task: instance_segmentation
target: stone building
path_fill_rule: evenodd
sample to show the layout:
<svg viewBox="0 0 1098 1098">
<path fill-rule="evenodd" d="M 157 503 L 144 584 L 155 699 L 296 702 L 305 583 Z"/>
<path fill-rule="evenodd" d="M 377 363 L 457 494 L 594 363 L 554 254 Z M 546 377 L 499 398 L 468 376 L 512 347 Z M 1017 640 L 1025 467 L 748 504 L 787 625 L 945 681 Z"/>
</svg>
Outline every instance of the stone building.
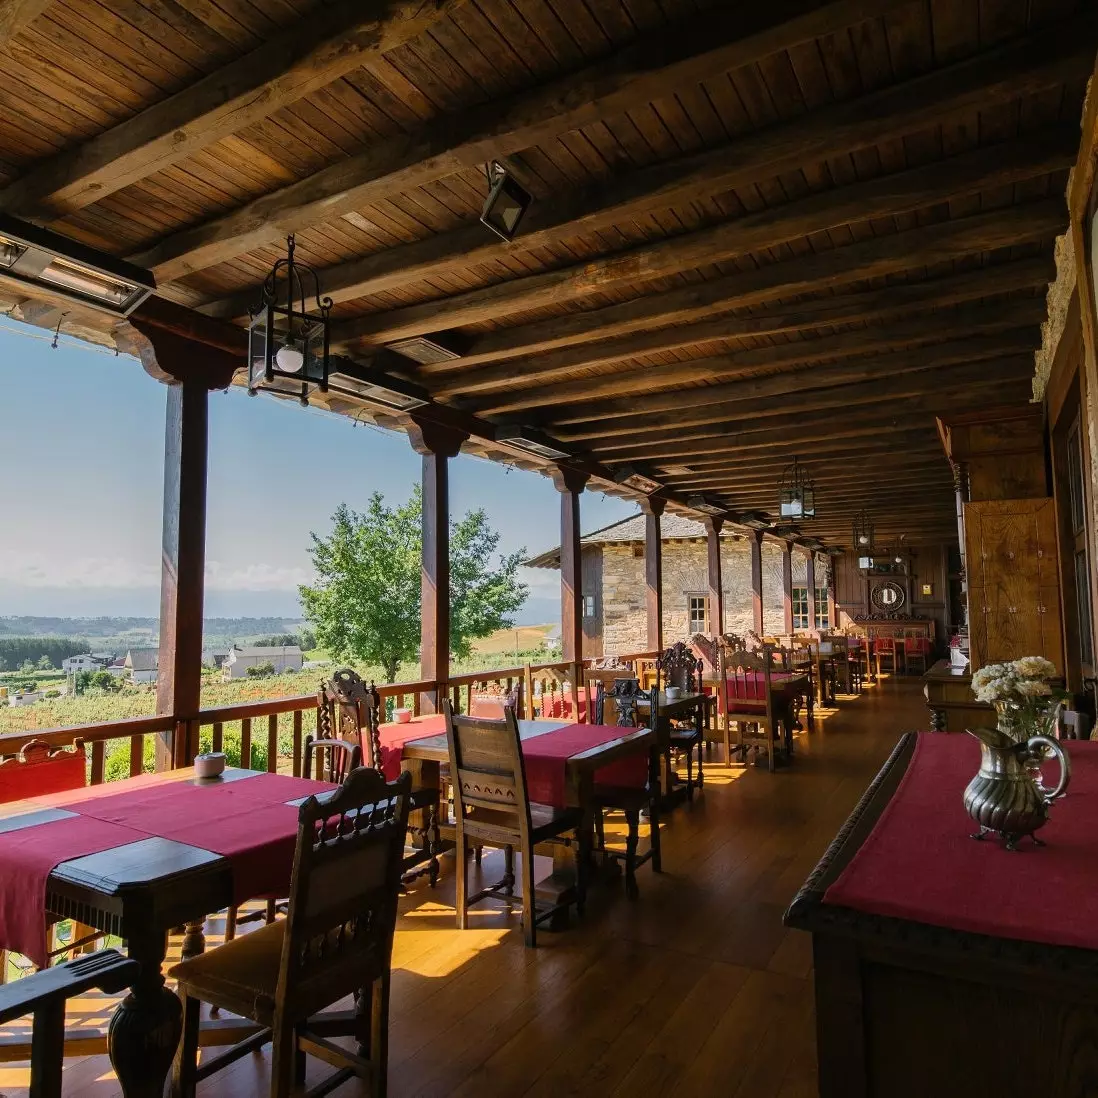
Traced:
<svg viewBox="0 0 1098 1098">
<path fill-rule="evenodd" d="M 582 561 L 584 656 L 604 656 L 645 650 L 647 633 L 644 558 L 645 518 L 639 514 L 583 536 Z M 662 523 L 663 633 L 666 645 L 700 632 L 714 631 L 709 615 L 706 532 L 702 523 L 674 514 L 663 514 Z M 724 631 L 742 633 L 753 628 L 750 547 L 744 535 L 730 530 L 721 533 L 722 583 L 724 594 Z M 784 626 L 782 546 L 766 539 L 761 546 L 765 632 L 781 633 Z M 807 628 L 807 564 L 803 552 L 792 553 L 792 601 L 796 626 Z M 529 567 L 560 568 L 559 546 L 527 561 Z M 817 625 L 826 628 L 826 600 L 821 571 L 817 569 Z"/>
</svg>

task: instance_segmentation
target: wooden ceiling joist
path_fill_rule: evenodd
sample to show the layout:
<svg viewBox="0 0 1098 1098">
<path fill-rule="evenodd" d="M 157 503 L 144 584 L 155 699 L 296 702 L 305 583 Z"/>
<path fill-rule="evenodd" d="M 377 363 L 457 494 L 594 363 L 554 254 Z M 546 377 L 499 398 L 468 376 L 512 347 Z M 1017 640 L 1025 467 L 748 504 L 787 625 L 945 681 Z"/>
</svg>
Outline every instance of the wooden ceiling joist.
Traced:
<svg viewBox="0 0 1098 1098">
<path fill-rule="evenodd" d="M 766 5 L 720 8 L 673 31 L 643 38 L 590 66 L 505 102 L 486 103 L 458 116 L 442 115 L 417 132 L 380 143 L 226 215 L 182 231 L 133 257 L 133 261 L 150 269 L 164 282 L 233 258 L 307 226 L 351 212 L 392 195 L 536 145 L 583 126 L 642 105 L 679 86 L 695 84 L 810 39 L 883 14 L 902 5 L 905 0 L 834 0 L 821 6 L 805 0 L 780 0 Z"/>
<path fill-rule="evenodd" d="M 561 238 L 602 231 L 633 218 L 719 194 L 869 146 L 885 139 L 927 128 L 979 108 L 1040 91 L 1065 79 L 1065 73 L 1084 73 L 1088 62 L 1082 49 L 1066 46 L 1068 39 L 1050 36 L 1039 42 L 1014 43 L 957 64 L 741 138 L 732 144 L 632 172 L 580 193 L 534 204 L 519 236 L 511 244 L 491 239 L 477 223 L 324 270 L 325 290 L 338 302 L 379 293 L 557 243 Z M 203 307 L 211 316 L 242 317 L 256 297 L 254 287 Z"/>
<path fill-rule="evenodd" d="M 6 48 L 8 43 L 26 26 L 48 8 L 52 0 L 0 0 L 0 49 Z"/>
<path fill-rule="evenodd" d="M 729 338 L 761 337 L 810 331 L 818 328 L 899 317 L 925 309 L 940 309 L 964 302 L 1037 289 L 1044 290 L 1055 273 L 1050 258 L 1045 257 L 1000 264 L 939 279 L 898 284 L 881 290 L 827 297 L 751 315 L 721 316 L 716 319 L 628 335 L 621 338 L 543 353 L 518 363 L 511 359 L 502 365 L 464 366 L 464 358 L 421 366 L 416 374 L 427 381 L 435 398 L 444 399 L 510 388 L 519 377 L 524 384 L 547 383 L 573 376 L 578 370 L 620 362 L 638 355 L 669 351 Z"/>
<path fill-rule="evenodd" d="M 343 0 L 310 12 L 306 18 L 249 53 L 77 147 L 59 153 L 0 192 L 0 208 L 23 218 L 55 220 L 186 158 L 224 138 L 249 127 L 424 32 L 438 19 L 460 6 L 462 0 Z"/>
<path fill-rule="evenodd" d="M 1078 134 L 1065 129 L 989 148 L 978 148 L 952 159 L 826 191 L 651 244 L 576 265 L 511 280 L 471 292 L 338 324 L 333 337 L 339 342 L 362 340 L 377 344 L 492 320 L 515 313 L 577 300 L 628 285 L 649 282 L 761 252 L 815 233 L 846 225 L 907 213 L 992 188 L 1008 186 L 1071 166 Z"/>
<path fill-rule="evenodd" d="M 811 294 L 865 280 L 930 266 L 974 254 L 1025 243 L 1050 241 L 1064 229 L 1065 210 L 1063 199 L 1040 200 L 885 235 L 673 290 L 587 311 L 491 332 L 473 339 L 466 353 L 482 361 L 538 352 L 698 319 L 735 308 L 765 305 L 802 294 Z"/>
</svg>

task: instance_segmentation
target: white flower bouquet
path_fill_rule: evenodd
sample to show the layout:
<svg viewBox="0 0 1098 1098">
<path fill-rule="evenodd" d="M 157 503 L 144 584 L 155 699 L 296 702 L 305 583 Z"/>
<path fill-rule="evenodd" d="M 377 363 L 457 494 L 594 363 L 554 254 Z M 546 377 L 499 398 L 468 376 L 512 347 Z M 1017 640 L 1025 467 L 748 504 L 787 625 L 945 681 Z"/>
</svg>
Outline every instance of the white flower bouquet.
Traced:
<svg viewBox="0 0 1098 1098">
<path fill-rule="evenodd" d="M 978 701 L 994 705 L 1000 716 L 999 727 L 1019 739 L 1026 739 L 1035 734 L 1050 734 L 1060 705 L 1068 696 L 1067 692 L 1053 686 L 1051 680 L 1057 676 L 1056 666 L 1041 656 L 1027 656 L 1011 662 L 986 665 L 972 676 L 972 688 Z"/>
</svg>

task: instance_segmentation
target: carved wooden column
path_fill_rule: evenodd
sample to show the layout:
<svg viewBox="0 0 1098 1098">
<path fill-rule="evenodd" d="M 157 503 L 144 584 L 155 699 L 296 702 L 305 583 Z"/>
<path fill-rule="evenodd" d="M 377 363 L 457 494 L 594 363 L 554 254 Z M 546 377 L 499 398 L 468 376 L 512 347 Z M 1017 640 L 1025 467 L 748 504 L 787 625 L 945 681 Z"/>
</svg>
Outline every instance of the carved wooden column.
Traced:
<svg viewBox="0 0 1098 1098">
<path fill-rule="evenodd" d="M 751 531 L 750 538 L 751 583 L 753 612 L 753 628 L 756 633 L 762 635 L 764 631 L 764 611 L 761 549 L 763 535 L 761 531 Z"/>
<path fill-rule="evenodd" d="M 666 502 L 660 497 L 649 496 L 640 505 L 646 517 L 645 530 L 645 570 L 647 625 L 647 650 L 663 651 L 663 627 L 662 620 L 663 610 L 662 587 L 662 543 L 661 518 Z"/>
<path fill-rule="evenodd" d="M 707 533 L 708 586 L 710 632 L 713 637 L 719 637 L 724 631 L 724 609 L 720 534 L 723 524 L 723 519 L 719 517 L 710 517 L 704 522 Z"/>
<path fill-rule="evenodd" d="M 808 628 L 811 632 L 817 628 L 815 570 L 815 552 L 809 551 L 806 556 L 807 605 L 808 609 Z"/>
<path fill-rule="evenodd" d="M 589 474 L 558 467 L 551 473 L 554 484 L 561 494 L 560 544 L 562 639 L 562 654 L 565 661 L 578 662 L 583 660 L 583 602 L 580 530 L 580 496 L 589 478 Z"/>
<path fill-rule="evenodd" d="M 243 331 L 223 338 L 219 328 L 212 335 L 200 327 L 183 331 L 162 317 L 145 315 L 140 309 L 114 330 L 119 347 L 137 355 L 148 374 L 167 384 L 163 515 L 160 632 L 157 681 L 157 713 L 175 717 L 175 731 L 158 736 L 156 758 L 157 769 L 188 766 L 199 748 L 196 716 L 200 710 L 208 452 L 208 399 L 210 390 L 228 388 L 236 369 L 247 366 Z"/>
<path fill-rule="evenodd" d="M 783 552 L 783 608 L 784 632 L 789 635 L 793 635 L 794 629 L 792 599 L 792 543 L 787 541 L 784 545 Z"/>
<path fill-rule="evenodd" d="M 436 712 L 445 693 L 450 671 L 450 582 L 448 461 L 456 455 L 469 435 L 427 420 L 420 421 L 414 417 L 408 433 L 412 446 L 422 457 L 421 679 L 435 681 L 435 694 L 422 697 L 422 712 Z"/>
</svg>

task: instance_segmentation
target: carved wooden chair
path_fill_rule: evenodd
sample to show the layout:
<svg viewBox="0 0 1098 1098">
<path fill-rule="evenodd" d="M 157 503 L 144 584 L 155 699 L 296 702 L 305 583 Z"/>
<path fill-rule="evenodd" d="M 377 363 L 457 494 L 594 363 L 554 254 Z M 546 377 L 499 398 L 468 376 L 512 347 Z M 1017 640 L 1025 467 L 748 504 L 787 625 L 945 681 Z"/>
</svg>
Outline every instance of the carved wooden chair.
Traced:
<svg viewBox="0 0 1098 1098">
<path fill-rule="evenodd" d="M 595 818 L 596 848 L 608 858 L 624 861 L 626 892 L 631 899 L 637 897 L 636 868 L 651 860 L 653 872 L 662 872 L 659 821 L 661 794 L 659 769 L 660 747 L 657 739 L 650 753 L 648 776 L 645 785 L 636 787 L 598 782 L 594 790 L 596 813 Z M 597 724 L 614 724 L 626 729 L 641 727 L 638 704 L 643 699 L 649 704 L 648 727 L 659 730 L 658 691 L 641 692 L 636 678 L 622 678 L 612 680 L 609 690 L 601 680 L 596 701 Z M 607 849 L 605 839 L 605 811 L 622 811 L 627 825 L 626 850 L 624 856 Z M 648 815 L 650 842 L 649 851 L 639 856 L 639 824 L 642 811 Z"/>
<path fill-rule="evenodd" d="M 522 683 L 518 682 L 507 692 L 493 692 L 488 683 L 475 683 L 470 687 L 469 712 L 470 716 L 501 720 L 506 709 L 512 709 L 520 719 L 523 713 Z"/>
<path fill-rule="evenodd" d="M 66 1001 L 94 988 L 113 995 L 134 982 L 140 966 L 114 949 L 107 949 L 85 955 L 21 979 L 0 989 L 0 1026 L 28 1014 L 33 1014 L 31 1073 L 29 1093 L 34 1098 L 61 1098 L 62 1091 Z"/>
<path fill-rule="evenodd" d="M 87 762 L 84 740 L 77 738 L 70 747 L 52 747 L 45 740 L 35 739 L 26 744 L 18 754 L 0 759 L 0 804 L 31 797 L 83 789 L 87 783 Z M 103 937 L 101 932 L 71 919 L 71 934 L 67 941 L 60 941 L 54 926 L 50 934 L 50 948 L 46 957 L 51 961 L 66 954 L 86 950 Z M 8 951 L 0 949 L 0 984 L 4 983 L 8 967 Z"/>
<path fill-rule="evenodd" d="M 776 705 L 772 685 L 772 662 L 767 648 L 752 652 L 743 647 L 721 645 L 720 709 L 726 761 L 730 763 L 732 755 L 732 733 L 735 726 L 737 747 L 745 762 L 749 749 L 766 749 L 769 770 L 775 770 L 775 747 L 780 731 L 781 716 Z M 785 729 L 787 750 L 791 730 Z"/>
<path fill-rule="evenodd" d="M 372 726 L 368 718 L 367 709 L 370 699 L 370 689 L 353 669 L 343 668 L 335 671 L 330 679 L 321 683 L 317 698 L 318 715 L 317 728 L 318 738 L 348 740 L 359 744 L 366 765 L 377 768 L 375 760 L 380 759 L 380 743 L 377 737 L 376 721 Z"/>
<path fill-rule="evenodd" d="M 416 813 L 410 820 L 408 829 L 411 847 L 405 858 L 404 867 L 405 879 L 409 880 L 426 872 L 432 887 L 437 883 L 439 872 L 439 854 L 441 850 L 440 817 L 441 807 L 444 803 L 438 785 L 412 789 L 410 796 L 411 812 Z M 383 701 L 376 684 L 372 683 L 363 689 L 364 695 L 359 707 L 364 724 L 364 765 L 383 774 L 380 728 L 384 712 Z"/>
<path fill-rule="evenodd" d="M 562 809 L 531 803 L 527 794 L 524 762 L 517 721 L 513 710 L 507 710 L 502 721 L 455 715 L 448 699 L 441 704 L 445 720 L 454 797 L 456 846 L 456 917 L 458 929 L 467 929 L 469 907 L 489 897 L 509 899 L 515 894 L 514 854 L 517 849 L 521 857 L 522 881 L 522 912 L 525 944 L 530 947 L 536 946 L 536 927 L 562 910 L 559 904 L 539 909 L 535 899 L 534 851 L 537 844 L 566 837 L 578 846 L 576 902 L 580 915 L 584 907 L 589 839 L 583 833 L 580 809 Z M 504 849 L 505 868 L 502 880 L 469 896 L 467 850 L 477 845 Z"/>
<path fill-rule="evenodd" d="M 333 793 L 307 799 L 301 806 L 287 917 L 171 969 L 184 1005 L 182 1039 L 175 1057 L 173 1093 L 180 1098 L 195 1096 L 197 1083 L 269 1041 L 272 1045 L 271 1096 L 285 1098 L 304 1082 L 306 1053 L 343 1068 L 310 1093 L 322 1095 L 353 1075 L 365 1080 L 375 1098 L 386 1092 L 390 968 L 409 804 L 409 776 L 389 784 L 374 770 L 361 766 Z M 263 1031 L 198 1066 L 197 1059 L 201 1002 L 233 1012 L 264 1027 Z M 341 1028 L 334 1018 L 326 1022 L 322 1010 L 353 994 L 369 1016 L 369 1035 L 354 1031 L 357 1015 Z M 360 1046 L 353 1052 L 332 1042 L 327 1035 L 356 1032 Z"/>
<path fill-rule="evenodd" d="M 891 634 L 878 634 L 874 639 L 874 652 L 877 675 L 881 674 L 887 663 L 887 670 L 892 674 L 898 674 L 900 657 L 896 637 Z"/>
<path fill-rule="evenodd" d="M 672 720 L 668 725 L 671 750 L 685 757 L 687 768 L 687 797 L 692 800 L 695 784 L 700 789 L 704 783 L 703 763 L 704 719 L 701 728 L 694 722 Z M 685 642 L 677 642 L 664 652 L 657 664 L 659 676 L 657 685 L 661 687 L 671 686 L 679 688 L 683 693 L 696 693 L 700 691 L 700 662 Z M 693 756 L 696 749 L 698 758 L 696 782 L 693 773 Z"/>
</svg>

